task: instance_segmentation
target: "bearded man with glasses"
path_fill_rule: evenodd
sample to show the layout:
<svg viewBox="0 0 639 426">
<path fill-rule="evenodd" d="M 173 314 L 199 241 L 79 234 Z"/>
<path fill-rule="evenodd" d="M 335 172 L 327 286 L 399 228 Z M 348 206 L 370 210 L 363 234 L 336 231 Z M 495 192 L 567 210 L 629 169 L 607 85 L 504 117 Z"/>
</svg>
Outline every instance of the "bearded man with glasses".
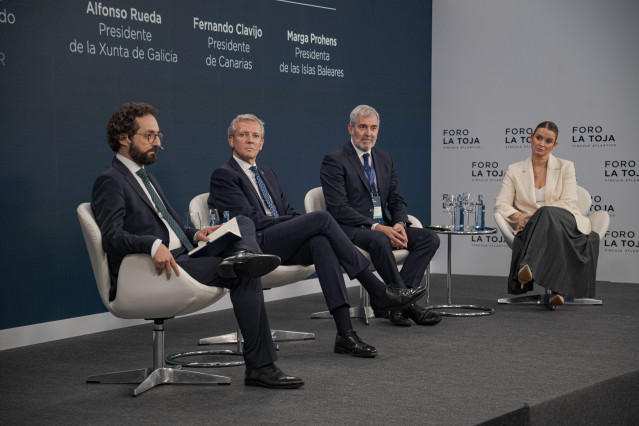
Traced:
<svg viewBox="0 0 639 426">
<path fill-rule="evenodd" d="M 91 207 L 102 234 L 104 252 L 107 253 L 111 277 L 110 300 L 117 298 L 117 275 L 123 259 L 126 255 L 136 253 L 148 254 L 152 257 L 158 274 L 165 273 L 168 281 L 173 273 L 179 276 L 181 268 L 202 284 L 228 288 L 237 320 L 244 338 L 244 357 L 246 368 L 245 385 L 273 388 L 297 388 L 305 384 L 300 378 L 284 374 L 274 363 L 277 358 L 264 303 L 260 277 L 275 269 L 281 262 L 277 256 L 263 254 L 255 239 L 255 228 L 252 221 L 245 217 L 237 217 L 242 238 L 226 247 L 220 254 L 191 258 L 188 253 L 198 241 L 204 241 L 216 227 L 208 227 L 200 230 L 184 228 L 179 216 L 169 204 L 157 180 L 145 168 L 155 162 L 164 137 L 155 118 L 156 109 L 148 104 L 133 102 L 124 105 L 113 114 L 107 126 L 108 140 L 111 148 L 116 154 L 110 167 L 97 178 L 93 188 Z"/>
</svg>

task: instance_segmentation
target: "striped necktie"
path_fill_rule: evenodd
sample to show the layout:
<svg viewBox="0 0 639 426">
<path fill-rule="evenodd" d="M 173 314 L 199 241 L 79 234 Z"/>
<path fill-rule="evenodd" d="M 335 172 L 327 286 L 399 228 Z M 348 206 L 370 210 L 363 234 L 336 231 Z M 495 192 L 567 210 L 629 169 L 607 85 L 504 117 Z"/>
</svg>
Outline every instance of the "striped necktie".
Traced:
<svg viewBox="0 0 639 426">
<path fill-rule="evenodd" d="M 377 196 L 375 185 L 375 170 L 369 165 L 369 161 L 370 153 L 363 153 L 364 167 L 364 171 L 368 180 L 370 189 L 373 196 Z"/>
<path fill-rule="evenodd" d="M 278 218 L 279 216 L 278 212 L 273 203 L 269 193 L 262 178 L 261 177 L 259 172 L 256 166 L 251 166 L 249 169 L 254 173 L 258 186 L 261 195 L 266 205 L 272 213 L 273 217 Z"/>
<path fill-rule="evenodd" d="M 184 232 L 172 216 L 167 210 L 163 203 L 151 184 L 147 173 L 143 167 L 135 173 L 142 179 L 142 180 L 153 202 L 159 211 L 161 215 L 166 221 L 171 229 L 175 232 L 180 241 L 189 252 L 195 248 Z"/>
</svg>

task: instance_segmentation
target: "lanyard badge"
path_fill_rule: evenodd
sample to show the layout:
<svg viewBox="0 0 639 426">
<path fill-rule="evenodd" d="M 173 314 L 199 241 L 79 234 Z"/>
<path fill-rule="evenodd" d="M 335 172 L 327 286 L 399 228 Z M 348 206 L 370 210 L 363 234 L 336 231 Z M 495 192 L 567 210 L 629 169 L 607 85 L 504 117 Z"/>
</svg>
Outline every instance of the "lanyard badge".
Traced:
<svg viewBox="0 0 639 426">
<path fill-rule="evenodd" d="M 381 223 L 383 222 L 382 207 L 381 200 L 380 196 L 375 195 L 377 196 L 372 196 L 373 206 L 373 218 L 376 222 Z"/>
</svg>

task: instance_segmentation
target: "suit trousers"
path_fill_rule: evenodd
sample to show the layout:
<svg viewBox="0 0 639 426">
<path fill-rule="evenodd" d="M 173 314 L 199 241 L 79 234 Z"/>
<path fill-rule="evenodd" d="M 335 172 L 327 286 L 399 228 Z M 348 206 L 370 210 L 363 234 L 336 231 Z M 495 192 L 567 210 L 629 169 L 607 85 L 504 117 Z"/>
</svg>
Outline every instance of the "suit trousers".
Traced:
<svg viewBox="0 0 639 426">
<path fill-rule="evenodd" d="M 404 288 L 414 288 L 419 286 L 429 263 L 436 252 L 440 244 L 439 236 L 430 229 L 407 227 L 407 233 L 409 254 L 403 265 L 400 273 L 393 254 L 393 248 L 388 237 L 382 232 L 364 228 L 357 229 L 353 238 L 353 243 L 359 247 L 369 252 L 372 263 L 379 274 L 388 285 Z"/>
<path fill-rule="evenodd" d="M 230 290 L 230 296 L 236 318 L 244 340 L 244 357 L 246 366 L 250 368 L 258 368 L 276 361 L 277 356 L 264 303 L 262 284 L 260 279 L 241 277 L 230 279 L 221 278 L 217 274 L 217 267 L 224 257 L 206 256 L 191 259 L 183 247 L 172 251 L 177 264 L 199 282 L 211 286 L 223 287 Z M 255 229 L 252 220 L 238 215 L 237 219 L 241 234 L 247 236 L 228 246 L 220 255 L 229 256 L 242 249 L 257 253 L 262 253 L 254 237 Z"/>
<path fill-rule="evenodd" d="M 348 306 L 348 299 L 342 271 L 342 266 L 347 274 L 352 279 L 368 267 L 369 263 L 363 255 L 356 249 L 331 215 L 323 210 L 297 216 L 256 233 L 263 252 L 279 255 L 284 265 L 307 265 L 314 264 L 327 305 L 330 312 L 344 305 Z"/>
</svg>

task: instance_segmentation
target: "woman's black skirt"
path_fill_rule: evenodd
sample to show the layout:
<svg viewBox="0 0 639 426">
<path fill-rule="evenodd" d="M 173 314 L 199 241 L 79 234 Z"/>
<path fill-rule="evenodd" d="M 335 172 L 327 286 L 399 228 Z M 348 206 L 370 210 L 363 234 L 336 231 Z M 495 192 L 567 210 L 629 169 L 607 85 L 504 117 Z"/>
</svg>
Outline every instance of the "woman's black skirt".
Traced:
<svg viewBox="0 0 639 426">
<path fill-rule="evenodd" d="M 515 236 L 507 291 L 512 294 L 521 294 L 533 289 L 534 283 L 568 297 L 583 298 L 591 298 L 595 296 L 595 281 L 600 239 L 596 231 L 586 235 L 579 232 L 574 216 L 567 210 L 556 207 L 544 206 L 537 210 L 524 229 Z M 534 281 L 525 285 L 523 289 L 517 278 L 519 270 L 526 264 L 530 267 Z"/>
</svg>

